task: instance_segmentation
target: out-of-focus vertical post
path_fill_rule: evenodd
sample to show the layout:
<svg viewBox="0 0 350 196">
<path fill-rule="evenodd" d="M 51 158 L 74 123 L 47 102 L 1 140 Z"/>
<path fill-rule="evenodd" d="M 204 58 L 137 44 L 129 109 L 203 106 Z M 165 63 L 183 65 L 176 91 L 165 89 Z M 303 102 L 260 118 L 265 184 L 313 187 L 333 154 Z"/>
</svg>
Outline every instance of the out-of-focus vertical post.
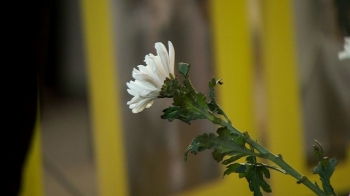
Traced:
<svg viewBox="0 0 350 196">
<path fill-rule="evenodd" d="M 256 138 L 256 125 L 254 116 L 253 85 L 254 78 L 253 57 L 251 34 L 249 27 L 249 17 L 248 12 L 249 10 L 247 1 L 222 1 L 212 0 L 211 5 L 213 36 L 213 45 L 215 74 L 217 78 L 222 78 L 224 84 L 218 87 L 219 97 L 220 103 L 231 119 L 234 126 L 243 131 L 248 131 L 253 138 Z M 238 178 L 236 173 L 226 177 L 225 181 L 227 182 L 226 186 L 222 189 L 222 194 L 233 192 L 238 195 L 251 195 L 246 181 Z"/>
<path fill-rule="evenodd" d="M 293 4 L 293 0 L 274 1 L 276 0 L 265 0 L 262 2 L 263 24 L 263 50 L 264 68 L 267 91 L 266 95 L 268 112 L 267 113 L 268 148 L 273 152 L 283 154 L 285 159 L 289 163 L 296 169 L 302 172 L 306 162 L 303 150 L 304 149 L 302 131 L 300 104 L 300 97 L 298 85 L 296 45 L 296 40 L 294 19 Z M 271 185 L 274 195 L 292 195 L 303 192 L 307 193 L 307 188 L 303 186 L 296 186 L 296 180 L 287 175 L 272 176 Z"/>
<path fill-rule="evenodd" d="M 211 3 L 211 7 L 213 31 L 213 39 L 214 65 L 216 77 L 223 79 L 224 85 L 218 87 L 220 102 L 223 107 L 230 117 L 233 122 L 234 126 L 243 131 L 248 131 L 255 139 L 255 128 L 253 102 L 253 69 L 253 57 L 251 35 L 249 27 L 248 8 L 248 3 L 245 1 L 213 1 Z"/>
<path fill-rule="evenodd" d="M 93 126 L 93 136 L 98 176 L 99 192 L 101 196 L 114 195 L 128 195 L 127 174 L 126 160 L 124 152 L 124 142 L 123 140 L 121 114 L 119 109 L 120 99 L 117 94 L 118 88 L 116 77 L 115 63 L 112 26 L 111 3 L 109 0 L 82 0 L 81 3 L 85 45 L 85 52 L 87 60 L 91 110 L 91 118 Z"/>
<path fill-rule="evenodd" d="M 44 195 L 43 191 L 43 179 L 42 166 L 41 147 L 40 124 L 40 115 L 38 115 L 36 122 L 35 129 L 33 135 L 32 141 L 28 154 L 25 166 L 24 166 L 22 184 L 22 189 L 20 195 L 23 196 L 40 196 Z"/>
</svg>

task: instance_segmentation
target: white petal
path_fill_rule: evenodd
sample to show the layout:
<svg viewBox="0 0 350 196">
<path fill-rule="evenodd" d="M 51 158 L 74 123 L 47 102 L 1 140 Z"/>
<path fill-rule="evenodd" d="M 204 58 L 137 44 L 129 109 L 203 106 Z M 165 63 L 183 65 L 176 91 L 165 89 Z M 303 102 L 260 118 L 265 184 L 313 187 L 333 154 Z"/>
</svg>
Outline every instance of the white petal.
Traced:
<svg viewBox="0 0 350 196">
<path fill-rule="evenodd" d="M 131 100 L 127 102 L 127 105 L 130 105 L 135 104 L 142 100 L 143 99 L 145 98 L 141 98 L 141 97 L 137 95 L 138 96 L 134 96 Z"/>
<path fill-rule="evenodd" d="M 137 91 L 143 91 L 145 90 L 152 91 L 159 89 L 157 88 L 151 84 L 147 82 L 143 81 L 135 80 L 136 81 L 131 81 L 126 85 L 131 89 Z"/>
<path fill-rule="evenodd" d="M 154 54 L 150 54 L 145 57 L 145 61 L 147 65 L 154 66 L 157 72 L 158 77 L 162 77 L 162 79 L 165 74 L 166 76 L 166 72 L 161 62 L 161 59 L 157 56 L 152 55 Z"/>
<path fill-rule="evenodd" d="M 153 100 L 149 102 L 148 102 L 146 106 L 146 108 L 148 108 L 152 106 L 154 102 L 154 100 Z"/>
<path fill-rule="evenodd" d="M 175 50 L 171 41 L 168 41 L 169 55 L 169 69 L 171 74 L 174 75 L 174 71 L 175 57 Z"/>
<path fill-rule="evenodd" d="M 160 80 L 156 72 L 155 72 L 149 67 L 142 66 L 138 66 L 139 70 L 137 70 L 133 71 L 133 77 L 138 80 L 141 80 L 149 82 L 153 84 L 157 87 L 160 88 L 163 84 L 163 80 Z"/>
<path fill-rule="evenodd" d="M 158 90 L 150 91 L 140 91 L 139 96 L 143 97 L 144 98 L 154 98 L 158 97 L 160 90 L 156 89 Z"/>
<path fill-rule="evenodd" d="M 151 99 L 144 99 L 135 104 L 130 105 L 130 107 L 128 108 L 132 109 L 133 114 L 134 113 L 138 113 L 142 111 L 148 106 L 151 107 L 149 106 L 153 104 L 153 100 Z"/>
<path fill-rule="evenodd" d="M 163 66 L 166 73 L 170 73 L 169 70 L 169 66 L 168 68 L 169 63 L 169 59 L 168 52 L 164 44 L 160 42 L 156 42 L 158 43 L 155 43 L 155 46 L 157 53 L 161 60 L 162 66 Z"/>
<path fill-rule="evenodd" d="M 133 90 L 129 89 L 127 89 L 127 91 L 130 95 L 137 96 L 138 95 L 138 91 Z"/>
<path fill-rule="evenodd" d="M 155 44 L 155 47 L 157 52 L 157 56 L 150 54 L 145 56 L 145 60 L 146 66 L 142 65 L 138 65 L 138 69 L 134 68 L 132 72 L 132 77 L 136 80 L 125 83 L 128 87 L 127 92 L 134 97 L 126 103 L 132 111 L 132 112 L 137 113 L 142 111 L 146 108 L 151 107 L 154 101 L 159 95 L 159 93 L 166 77 L 169 77 L 169 74 L 174 74 L 175 50 L 171 42 L 169 40 L 168 44 L 169 50 L 169 54 L 167 49 L 163 44 L 159 42 Z"/>
<path fill-rule="evenodd" d="M 147 73 L 139 72 L 134 71 L 132 74 L 133 78 L 136 78 L 134 79 L 139 81 L 146 82 L 147 82 L 153 85 L 154 86 L 158 86 L 156 81 L 148 74 Z"/>
</svg>

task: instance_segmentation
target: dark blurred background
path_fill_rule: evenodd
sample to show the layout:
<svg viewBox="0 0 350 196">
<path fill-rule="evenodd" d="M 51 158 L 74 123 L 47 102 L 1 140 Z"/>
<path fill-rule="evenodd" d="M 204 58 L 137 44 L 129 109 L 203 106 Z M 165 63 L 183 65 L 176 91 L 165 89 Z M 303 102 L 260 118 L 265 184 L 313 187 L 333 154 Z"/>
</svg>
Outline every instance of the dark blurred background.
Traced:
<svg viewBox="0 0 350 196">
<path fill-rule="evenodd" d="M 191 70 L 192 81 L 199 91 L 207 93 L 207 82 L 215 73 L 215 64 L 210 2 L 206 0 L 112 0 L 111 4 L 116 62 L 117 69 L 116 78 L 122 103 L 118 110 L 122 113 L 123 130 L 125 143 L 128 181 L 130 195 L 168 195 L 175 194 L 202 184 L 221 179 L 221 170 L 208 151 L 190 158 L 186 164 L 183 160 L 183 154 L 191 139 L 200 133 L 215 131 L 215 126 L 201 120 L 189 126 L 179 122 L 170 123 L 159 118 L 162 110 L 170 104 L 172 100 L 158 100 L 152 107 L 137 115 L 132 114 L 125 103 L 132 98 L 125 90 L 127 80 L 132 80 L 131 74 L 132 68 L 144 63 L 144 56 L 149 53 L 155 53 L 154 43 L 159 41 L 166 43 L 169 39 L 173 42 L 176 52 L 176 62 L 189 62 L 194 65 Z M 24 25 L 15 29 L 24 33 L 18 36 L 25 44 L 28 39 L 35 40 L 22 49 L 23 56 L 16 56 L 12 61 L 25 70 L 17 79 L 28 85 L 23 92 L 31 108 L 30 120 L 33 125 L 25 130 L 33 130 L 37 93 L 40 97 L 41 143 L 44 194 L 49 196 L 78 195 L 99 195 L 90 114 L 89 93 L 82 19 L 81 2 L 76 0 L 51 0 L 29 5 L 31 12 L 23 7 L 23 16 L 16 22 Z M 315 137 L 321 142 L 330 156 L 336 156 L 341 160 L 348 160 L 350 135 L 350 60 L 338 61 L 338 52 L 343 49 L 344 36 L 350 36 L 350 0 L 297 0 L 293 2 L 299 83 L 305 147 L 311 145 Z M 256 0 L 247 1 L 253 51 L 256 82 L 256 119 L 260 133 L 266 131 L 266 114 L 263 78 L 264 66 L 260 57 L 262 53 L 261 49 L 262 29 L 261 1 Z M 314 163 L 312 147 L 305 150 L 310 165 Z M 32 133 L 28 131 L 26 136 L 19 136 L 29 143 Z M 38 89 L 30 81 L 31 76 L 38 79 Z M 23 146 L 20 154 L 24 157 L 28 146 Z M 21 84 L 15 88 L 22 89 Z"/>
</svg>

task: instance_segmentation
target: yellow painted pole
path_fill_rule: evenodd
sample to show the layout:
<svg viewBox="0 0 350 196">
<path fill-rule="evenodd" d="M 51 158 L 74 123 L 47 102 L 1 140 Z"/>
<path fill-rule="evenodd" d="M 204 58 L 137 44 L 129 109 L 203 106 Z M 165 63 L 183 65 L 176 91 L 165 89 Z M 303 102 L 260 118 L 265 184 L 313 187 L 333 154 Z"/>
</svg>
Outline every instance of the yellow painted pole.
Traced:
<svg viewBox="0 0 350 196">
<path fill-rule="evenodd" d="M 116 83 L 116 67 L 114 54 L 112 25 L 111 4 L 110 0 L 82 0 L 81 3 L 85 45 L 88 71 L 91 110 L 91 118 L 93 126 L 94 145 L 98 175 L 99 195 L 102 196 L 123 196 L 128 195 L 127 174 L 126 160 L 124 152 L 124 144 L 122 130 L 121 114 L 119 108 L 120 99 L 117 95 L 118 89 Z"/>
<path fill-rule="evenodd" d="M 22 189 L 20 195 L 23 196 L 40 196 L 44 195 L 43 191 L 43 178 L 42 165 L 41 148 L 40 125 L 39 115 L 38 115 L 33 136 L 31 145 L 29 150 L 27 159 L 24 168 L 22 183 Z"/>
<path fill-rule="evenodd" d="M 293 4 L 293 0 L 274 1 L 276 0 L 265 0 L 262 2 L 263 24 L 263 48 L 265 75 L 267 90 L 266 94 L 267 96 L 268 118 L 267 129 L 269 133 L 268 142 L 270 150 L 275 153 L 281 153 L 287 162 L 292 164 L 293 167 L 303 173 L 303 167 L 306 162 L 304 150 L 302 130 L 300 104 L 300 100 L 297 71 L 296 48 L 296 42 L 294 22 Z M 293 195 L 303 192 L 311 194 L 313 192 L 307 192 L 307 188 L 301 185 L 296 185 L 296 180 L 288 176 L 281 175 L 276 173 L 276 175 L 273 174 L 271 184 L 274 195 Z"/>
<path fill-rule="evenodd" d="M 251 45 L 251 40 L 249 28 L 248 11 L 248 5 L 246 1 L 226 0 L 211 0 L 210 3 L 212 24 L 214 60 L 215 75 L 217 79 L 223 79 L 224 85 L 217 87 L 220 104 L 231 119 L 234 126 L 243 131 L 248 131 L 251 136 L 256 138 L 256 130 L 254 118 L 253 97 L 253 55 Z M 244 195 L 252 195 L 248 187 L 246 180 L 238 178 L 238 175 L 232 174 L 223 179 L 219 179 L 213 183 L 204 185 L 197 189 L 186 192 L 184 195 L 195 196 L 193 195 L 204 196 L 221 195 L 225 194 Z"/>
<path fill-rule="evenodd" d="M 241 131 L 248 131 L 251 136 L 257 139 L 256 126 L 254 118 L 253 83 L 253 53 L 252 48 L 251 33 L 249 28 L 248 7 L 247 1 L 218 0 L 212 0 L 211 5 L 213 32 L 214 57 L 215 61 L 214 67 L 216 72 L 216 77 L 223 79 L 224 84 L 218 88 L 219 96 L 219 102 L 232 121 L 232 124 Z M 225 178 L 225 183 L 220 192 L 223 194 L 234 193 L 237 195 L 251 195 L 247 182 L 243 179 L 239 179 L 237 175 L 233 174 Z"/>
<path fill-rule="evenodd" d="M 214 57 L 215 61 L 214 67 L 216 72 L 216 77 L 223 79 L 224 85 L 218 87 L 220 103 L 231 118 L 234 126 L 243 131 L 248 131 L 255 138 L 255 128 L 253 102 L 253 62 L 252 43 L 250 35 L 248 15 L 248 5 L 246 1 L 232 1 L 228 0 L 218 1 L 212 0 L 211 5 L 213 32 Z"/>
</svg>

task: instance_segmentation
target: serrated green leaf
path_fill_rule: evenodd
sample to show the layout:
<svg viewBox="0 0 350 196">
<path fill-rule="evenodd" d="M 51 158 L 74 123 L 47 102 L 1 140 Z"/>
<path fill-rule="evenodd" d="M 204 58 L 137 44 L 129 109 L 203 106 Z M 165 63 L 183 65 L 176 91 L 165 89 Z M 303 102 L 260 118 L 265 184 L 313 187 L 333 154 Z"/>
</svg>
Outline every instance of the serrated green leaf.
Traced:
<svg viewBox="0 0 350 196">
<path fill-rule="evenodd" d="M 224 115 L 224 112 L 222 110 L 217 104 L 215 100 L 215 92 L 214 88 L 218 83 L 221 84 L 223 83 L 219 82 L 222 80 L 217 80 L 213 77 L 209 82 L 209 91 L 210 89 L 209 94 L 210 102 L 208 102 L 208 106 L 211 112 L 212 111 L 214 113 L 221 114 L 219 115 Z"/>
<path fill-rule="evenodd" d="M 163 114 L 164 113 L 161 117 L 161 118 L 166 119 L 167 119 L 171 122 L 175 119 L 179 118 L 178 117 L 178 110 L 181 109 L 177 106 L 173 106 L 169 107 L 163 110 Z"/>
<path fill-rule="evenodd" d="M 262 167 L 259 167 L 264 175 L 266 179 L 267 177 L 269 180 L 270 176 L 270 173 L 268 169 L 264 166 L 260 166 Z"/>
<path fill-rule="evenodd" d="M 263 165 L 267 168 L 272 169 L 276 171 L 280 172 L 284 174 L 286 174 L 288 173 L 284 170 L 278 167 L 265 164 L 261 163 Z"/>
<path fill-rule="evenodd" d="M 210 88 L 209 95 L 209 96 L 212 101 L 215 97 L 215 92 L 214 88 L 216 85 L 217 84 L 215 78 L 213 77 L 209 82 L 209 90 Z"/>
<path fill-rule="evenodd" d="M 245 139 L 243 135 L 238 135 L 236 134 L 231 132 L 230 130 L 225 127 L 221 127 L 217 129 L 217 132 L 220 137 L 224 137 L 232 139 L 233 142 L 242 147 L 246 146 L 245 145 Z"/>
<path fill-rule="evenodd" d="M 333 173 L 338 162 L 336 158 L 333 158 L 329 160 L 328 159 L 324 159 L 322 160 L 327 160 L 326 164 L 325 162 L 321 163 L 321 160 L 318 164 L 312 171 L 313 174 L 318 174 L 322 183 L 323 190 L 329 195 L 333 195 L 334 193 L 334 189 L 331 184 L 330 181 L 330 179 Z M 324 165 L 326 166 L 323 166 Z"/>
<path fill-rule="evenodd" d="M 243 178 L 244 176 L 248 182 L 250 190 L 252 191 L 254 196 L 262 196 L 262 193 L 260 189 L 261 188 L 266 192 L 271 192 L 271 189 L 268 183 L 265 181 L 264 176 L 267 178 L 270 178 L 270 173 L 268 169 L 264 164 L 256 163 L 256 158 L 252 156 L 248 156 L 246 159 L 247 163 L 235 163 L 228 166 L 227 165 L 227 169 L 224 174 L 228 175 L 234 172 L 239 174 L 239 178 Z"/>
<path fill-rule="evenodd" d="M 247 163 L 254 164 L 257 162 L 256 159 L 256 157 L 254 156 L 248 156 L 246 159 Z"/>
<path fill-rule="evenodd" d="M 234 155 L 227 159 L 222 162 L 223 165 L 227 165 L 234 162 L 235 161 L 236 161 L 241 158 L 245 156 L 246 156 L 248 155 L 241 153 L 237 153 L 239 154 Z"/>
<path fill-rule="evenodd" d="M 190 64 L 181 62 L 180 64 L 179 62 L 178 68 L 179 72 L 186 78 L 188 78 L 188 76 L 190 69 L 191 65 Z"/>
<path fill-rule="evenodd" d="M 208 114 L 209 109 L 206 102 L 206 97 L 201 93 L 186 92 L 175 91 L 173 101 L 174 99 L 173 105 L 175 108 L 163 110 L 164 114 L 160 117 L 162 118 L 171 121 L 174 119 L 178 119 L 189 124 L 191 123 L 189 122 L 194 120 L 201 119 L 206 119 Z M 171 111 L 171 115 L 167 114 Z M 171 117 L 171 119 L 168 118 Z"/>
<path fill-rule="evenodd" d="M 185 93 L 189 93 L 193 94 L 193 95 L 197 93 L 197 92 L 194 88 L 190 80 L 189 79 L 185 79 L 183 82 L 183 90 Z"/>
<path fill-rule="evenodd" d="M 318 174 L 322 175 L 321 174 L 330 179 L 330 178 L 332 175 L 338 162 L 336 158 L 331 158 L 333 159 L 327 160 L 327 162 L 326 166 L 323 166 L 320 162 L 312 171 L 313 174 Z"/>
<path fill-rule="evenodd" d="M 199 119 L 204 119 L 207 117 L 203 114 L 207 113 L 208 109 L 207 105 L 206 104 L 205 96 L 201 93 L 194 94 L 190 93 L 186 93 L 186 94 L 176 97 L 174 97 L 174 102 L 173 104 L 180 107 L 179 114 L 180 112 L 181 116 L 186 117 L 188 122 L 189 121 Z"/>
<path fill-rule="evenodd" d="M 262 193 L 260 189 L 261 188 L 266 192 L 271 192 L 271 189 L 268 183 L 264 180 L 264 175 L 266 178 L 270 178 L 270 173 L 268 169 L 265 165 L 261 164 L 257 164 L 249 163 L 249 162 L 255 162 L 254 157 L 253 159 L 251 155 L 245 160 L 250 161 L 246 163 L 234 163 L 227 166 L 225 172 L 224 171 L 224 176 L 233 173 L 237 173 L 239 174 L 239 178 L 243 178 L 244 176 L 248 182 L 250 190 L 252 191 L 254 196 L 256 195 L 257 196 L 261 195 L 262 196 Z"/>
<path fill-rule="evenodd" d="M 247 173 L 243 172 L 238 174 L 240 175 L 237 177 L 242 178 L 246 177 Z"/>
<path fill-rule="evenodd" d="M 195 154 L 205 149 L 213 149 L 217 152 L 215 152 L 216 160 L 226 155 L 231 155 L 240 154 L 251 155 L 253 154 L 250 150 L 245 147 L 240 146 L 235 143 L 232 139 L 233 138 L 226 137 L 222 137 L 213 133 L 209 133 L 209 134 L 205 133 L 194 138 L 185 153 L 185 159 L 186 161 L 188 152 Z M 220 153 L 222 154 L 219 156 L 219 152 Z"/>
<path fill-rule="evenodd" d="M 224 172 L 223 176 L 228 175 L 232 173 L 245 173 L 246 169 L 247 169 L 245 165 L 243 164 L 237 163 L 233 163 L 235 164 L 231 164 L 227 166 L 225 171 Z"/>
<path fill-rule="evenodd" d="M 225 127 L 221 127 L 217 129 L 217 132 L 220 137 L 230 137 L 231 132 Z"/>
<path fill-rule="evenodd" d="M 222 150 L 215 149 L 212 154 L 214 159 L 218 162 L 221 162 L 225 156 L 234 156 L 238 154 L 240 154 L 234 151 L 222 152 L 220 151 Z"/>
<path fill-rule="evenodd" d="M 250 191 L 251 190 L 254 194 L 255 195 L 262 195 L 262 192 L 260 191 L 260 187 L 266 192 L 271 192 L 271 189 L 268 183 L 264 180 L 263 175 L 264 175 L 263 168 L 267 169 L 263 166 L 255 166 L 253 167 L 252 167 L 248 175 L 246 175 L 246 178 L 249 184 Z"/>
<path fill-rule="evenodd" d="M 216 86 L 217 82 L 214 76 L 209 82 L 209 88 L 212 89 Z"/>
<path fill-rule="evenodd" d="M 213 158 L 218 162 L 221 162 L 225 155 L 225 154 L 217 150 L 214 150 L 212 153 Z"/>
<path fill-rule="evenodd" d="M 208 106 L 208 107 L 210 110 L 211 111 L 214 113 L 221 114 L 219 115 L 224 115 L 224 113 L 220 107 L 212 100 L 207 104 Z"/>
<path fill-rule="evenodd" d="M 243 147 L 244 145 L 245 147 L 245 139 L 243 135 L 236 135 L 233 137 L 233 141 L 237 144 Z"/>
<path fill-rule="evenodd" d="M 205 133 L 202 135 L 200 135 L 194 138 L 191 143 L 187 149 L 185 153 L 185 160 L 187 160 L 187 156 L 188 152 L 191 152 L 193 154 L 197 154 L 197 153 L 206 149 L 210 149 L 215 145 L 212 141 L 216 140 L 214 138 L 216 137 L 215 134 L 211 133 L 209 134 Z"/>
<path fill-rule="evenodd" d="M 329 195 L 335 195 L 335 193 L 333 187 L 331 186 L 330 179 L 333 173 L 338 162 L 336 158 L 328 159 L 328 158 L 324 156 L 324 151 L 322 145 L 316 139 L 315 141 L 317 145 L 315 146 L 314 144 L 314 153 L 316 157 L 319 161 L 318 165 L 314 168 L 313 167 L 312 173 L 314 174 L 318 174 L 322 183 L 323 190 Z"/>
<path fill-rule="evenodd" d="M 314 153 L 314 154 L 316 157 L 317 158 L 320 160 L 322 160 L 324 157 L 324 151 L 322 146 L 321 143 L 316 140 L 315 141 L 317 145 L 313 145 Z"/>
</svg>

